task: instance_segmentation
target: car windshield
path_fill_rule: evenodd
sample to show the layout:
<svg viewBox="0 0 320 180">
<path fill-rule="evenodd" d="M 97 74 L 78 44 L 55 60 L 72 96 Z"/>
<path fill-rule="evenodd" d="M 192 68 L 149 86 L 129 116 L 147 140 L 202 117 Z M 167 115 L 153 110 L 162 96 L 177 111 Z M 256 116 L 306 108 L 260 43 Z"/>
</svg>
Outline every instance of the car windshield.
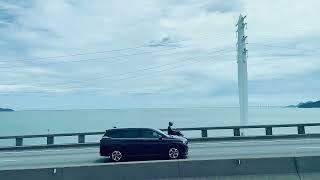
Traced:
<svg viewBox="0 0 320 180">
<path fill-rule="evenodd" d="M 153 129 L 156 131 L 160 134 L 164 136 L 164 137 L 168 137 L 170 136 L 164 133 L 164 132 L 158 129 Z"/>
</svg>

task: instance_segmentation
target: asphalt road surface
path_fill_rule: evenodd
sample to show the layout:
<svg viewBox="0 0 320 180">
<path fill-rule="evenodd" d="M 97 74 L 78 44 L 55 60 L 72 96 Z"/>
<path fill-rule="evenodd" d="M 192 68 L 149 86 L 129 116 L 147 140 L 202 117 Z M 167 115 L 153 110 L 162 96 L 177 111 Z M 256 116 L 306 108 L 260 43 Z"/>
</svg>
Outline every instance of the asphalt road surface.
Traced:
<svg viewBox="0 0 320 180">
<path fill-rule="evenodd" d="M 301 139 L 293 139 L 271 140 L 257 140 L 239 141 L 217 142 L 195 143 L 189 143 L 189 154 L 187 159 L 193 160 L 208 159 L 230 159 L 251 158 L 274 157 L 287 157 L 310 156 L 320 156 L 320 139 L 308 139 L 305 138 Z M 62 167 L 106 163 L 111 163 L 108 158 L 99 156 L 99 147 L 87 147 L 85 148 L 75 148 L 55 149 L 35 150 L 13 151 L 0 152 L 0 170 L 11 169 L 22 169 L 44 167 Z"/>
</svg>

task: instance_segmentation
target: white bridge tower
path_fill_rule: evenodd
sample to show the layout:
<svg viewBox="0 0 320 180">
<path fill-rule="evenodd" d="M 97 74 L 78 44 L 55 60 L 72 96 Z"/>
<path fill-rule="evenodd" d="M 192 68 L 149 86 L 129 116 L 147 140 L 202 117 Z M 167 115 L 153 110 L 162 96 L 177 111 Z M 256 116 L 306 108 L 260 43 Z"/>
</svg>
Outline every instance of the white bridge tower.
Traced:
<svg viewBox="0 0 320 180">
<path fill-rule="evenodd" d="M 247 36 L 245 36 L 245 28 L 247 24 L 244 21 L 246 17 L 241 15 L 240 14 L 239 19 L 237 25 L 237 53 L 238 73 L 238 81 L 239 95 L 240 115 L 240 124 L 245 126 L 248 122 L 248 86 L 247 67 L 247 54 L 248 50 L 246 48 L 246 40 Z"/>
</svg>

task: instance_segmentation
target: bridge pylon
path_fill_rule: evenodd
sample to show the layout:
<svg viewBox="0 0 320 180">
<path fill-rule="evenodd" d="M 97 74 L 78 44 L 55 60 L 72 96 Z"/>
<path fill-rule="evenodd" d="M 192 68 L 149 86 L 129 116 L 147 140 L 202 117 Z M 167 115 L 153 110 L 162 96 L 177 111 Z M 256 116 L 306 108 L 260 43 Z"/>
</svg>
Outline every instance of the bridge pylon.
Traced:
<svg viewBox="0 0 320 180">
<path fill-rule="evenodd" d="M 246 16 L 239 15 L 239 19 L 237 25 L 237 54 L 238 74 L 238 81 L 239 95 L 240 115 L 240 125 L 246 125 L 248 122 L 248 84 L 247 65 L 247 53 L 248 51 L 246 47 L 246 41 L 247 37 L 245 34 L 245 30 L 247 23 L 244 22 Z"/>
</svg>

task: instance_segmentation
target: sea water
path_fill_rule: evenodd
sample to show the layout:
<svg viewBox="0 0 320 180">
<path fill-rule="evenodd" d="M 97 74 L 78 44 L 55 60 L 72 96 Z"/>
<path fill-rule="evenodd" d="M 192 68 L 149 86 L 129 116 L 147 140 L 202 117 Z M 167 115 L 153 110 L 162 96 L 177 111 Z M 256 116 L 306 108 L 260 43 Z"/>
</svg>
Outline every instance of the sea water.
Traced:
<svg viewBox="0 0 320 180">
<path fill-rule="evenodd" d="M 139 108 L 135 109 L 113 109 L 91 110 L 70 110 L 28 111 L 0 112 L 0 136 L 25 135 L 41 134 L 64 133 L 90 132 L 99 131 L 104 131 L 109 128 L 118 127 L 141 127 L 166 128 L 169 121 L 173 121 L 175 128 L 194 127 L 231 126 L 236 125 L 240 125 L 239 114 L 239 108 Z M 320 123 L 320 109 L 314 108 L 310 109 L 292 108 L 249 108 L 249 118 L 248 125 L 283 124 L 308 123 Z M 225 136 L 232 135 L 232 130 L 217 130 L 208 132 L 209 136 Z M 297 128 L 276 128 L 273 130 L 274 134 L 280 134 L 295 133 Z M 264 129 L 254 129 L 250 130 L 244 130 L 245 135 L 257 135 L 265 133 Z M 77 142 L 76 137 L 60 137 L 55 139 L 55 142 Z M 24 144 L 45 143 L 45 138 L 39 138 L 38 140 L 34 139 L 25 139 Z M 200 136 L 201 131 L 195 131 L 191 132 L 184 132 L 185 136 L 195 137 Z M 316 127 L 306 127 L 307 133 L 317 133 L 320 129 Z M 15 140 L 0 140 L 0 145 L 14 144 Z M 100 137 L 86 137 L 86 141 L 97 141 Z"/>
</svg>

